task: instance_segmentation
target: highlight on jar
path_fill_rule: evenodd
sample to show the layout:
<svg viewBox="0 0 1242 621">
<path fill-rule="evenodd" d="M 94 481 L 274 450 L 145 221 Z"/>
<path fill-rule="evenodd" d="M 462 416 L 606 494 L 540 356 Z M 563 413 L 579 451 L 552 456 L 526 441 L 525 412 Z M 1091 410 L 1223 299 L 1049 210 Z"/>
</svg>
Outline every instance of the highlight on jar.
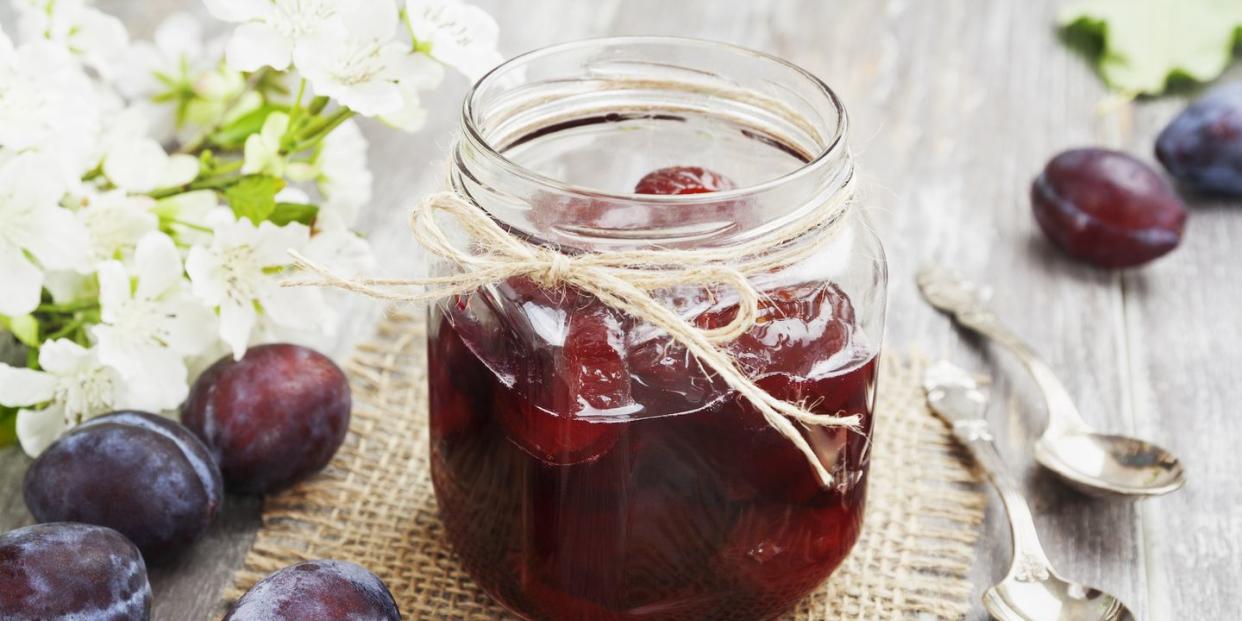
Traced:
<svg viewBox="0 0 1242 621">
<path fill-rule="evenodd" d="M 430 305 L 428 357 L 432 478 L 447 537 L 472 577 L 504 606 L 528 620 L 758 621 L 781 615 L 828 578 L 847 556 L 859 536 L 866 497 L 878 359 L 883 333 L 887 273 L 883 252 L 857 200 L 844 106 L 828 86 L 811 74 L 776 57 L 724 44 L 684 39 L 646 37 L 590 40 L 551 47 L 514 58 L 482 79 L 467 97 L 449 179 L 454 198 L 423 220 L 420 239 L 441 240 L 434 273 L 460 287 Z"/>
</svg>

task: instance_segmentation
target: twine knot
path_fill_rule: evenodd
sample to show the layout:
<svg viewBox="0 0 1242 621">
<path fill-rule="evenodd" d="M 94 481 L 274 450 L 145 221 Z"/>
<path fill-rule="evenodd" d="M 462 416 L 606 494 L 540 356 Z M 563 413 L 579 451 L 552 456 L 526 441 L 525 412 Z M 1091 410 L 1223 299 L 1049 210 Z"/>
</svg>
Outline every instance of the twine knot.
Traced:
<svg viewBox="0 0 1242 621">
<path fill-rule="evenodd" d="M 546 262 L 543 269 L 532 276 L 537 282 L 545 288 L 552 288 L 565 282 L 568 276 L 574 269 L 573 260 L 568 256 L 560 252 L 550 250 L 545 252 Z"/>
<path fill-rule="evenodd" d="M 319 279 L 285 281 L 284 286 L 325 286 L 361 293 L 378 299 L 401 302 L 427 302 L 450 296 L 470 294 L 483 287 L 516 276 L 528 276 L 547 288 L 569 283 L 612 307 L 663 330 L 760 412 L 767 423 L 794 444 L 804 455 L 825 487 L 831 486 L 833 478 L 795 424 L 856 429 L 860 422 L 858 415 L 832 415 L 812 413 L 805 406 L 776 399 L 738 369 L 734 359 L 717 345 L 745 334 L 757 320 L 761 294 L 748 282 L 750 277 L 785 268 L 811 255 L 838 232 L 852 203 L 853 176 L 844 187 L 822 202 L 810 206 L 795 220 L 742 243 L 721 248 L 628 250 L 568 255 L 555 248 L 534 244 L 513 236 L 481 208 L 453 191 L 429 195 L 411 212 L 411 226 L 415 239 L 428 251 L 460 268 L 457 274 L 417 279 L 348 279 L 291 250 L 296 265 L 319 275 Z M 730 287 L 738 297 L 738 314 L 726 325 L 711 329 L 701 329 L 655 299 L 651 291 L 681 286 L 714 286 Z M 436 219 L 437 214 L 452 216 L 472 243 L 464 246 L 454 243 Z M 408 287 L 423 287 L 422 291 L 410 292 Z"/>
</svg>

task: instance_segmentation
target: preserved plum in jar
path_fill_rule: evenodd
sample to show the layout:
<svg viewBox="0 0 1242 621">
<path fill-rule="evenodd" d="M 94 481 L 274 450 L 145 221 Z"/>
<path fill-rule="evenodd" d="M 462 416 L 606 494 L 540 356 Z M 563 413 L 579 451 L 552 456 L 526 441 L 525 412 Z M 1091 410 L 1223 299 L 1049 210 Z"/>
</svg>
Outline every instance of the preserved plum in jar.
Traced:
<svg viewBox="0 0 1242 621">
<path fill-rule="evenodd" d="M 669 337 L 633 344 L 616 313 L 587 294 L 546 292 L 525 298 L 524 309 L 566 319 L 566 337 L 561 352 L 532 348 L 517 331 L 503 327 L 484 334 L 468 311 L 478 300 L 435 308 L 430 348 L 432 472 L 448 535 L 473 576 L 512 608 L 541 620 L 601 619 L 688 620 L 762 619 L 788 608 L 825 579 L 845 557 L 858 537 L 864 503 L 876 360 L 851 340 L 853 315 L 849 299 L 833 285 L 807 285 L 769 291 L 756 326 L 727 348 L 759 378 L 759 385 L 780 399 L 808 404 L 816 413 L 860 415 L 860 428 L 804 428 L 804 436 L 834 475 L 834 486 L 824 488 L 800 451 L 767 424 L 755 407 L 722 387 Z M 689 404 L 660 394 L 698 395 L 705 407 L 685 412 Z M 699 315 L 698 322 L 723 321 L 732 311 L 727 306 Z M 852 361 L 849 367 L 819 374 L 815 366 L 835 359 Z M 500 285 L 515 297 L 529 286 Z"/>
<path fill-rule="evenodd" d="M 722 281 L 674 280 L 636 288 L 683 321 L 678 338 L 589 278 L 572 285 L 538 269 L 482 279 L 491 283 L 433 303 L 428 319 L 431 476 L 446 536 L 468 574 L 503 606 L 526 621 L 763 621 L 787 612 L 837 570 L 858 540 L 864 513 L 887 274 L 882 249 L 860 211 L 846 210 L 817 237 L 807 214 L 848 196 L 853 175 L 842 104 L 821 81 L 778 59 L 723 44 L 643 36 L 564 44 L 514 59 L 477 83 L 468 98 L 450 177 L 453 192 L 481 210 L 517 243 L 552 248 L 565 257 L 643 250 L 709 252 L 721 274 L 743 246 L 762 258 L 777 250 L 789 256 Z M 856 425 L 795 423 L 783 432 L 743 393 L 747 380 L 772 397 L 824 416 L 854 417 Z M 711 338 L 739 318 L 741 309 L 757 311 L 732 338 L 711 341 L 729 362 L 706 364 L 687 349 L 686 330 Z M 441 276 L 469 271 L 468 262 L 449 258 L 434 265 Z M 772 229 L 797 232 L 777 245 L 765 243 Z M 750 94 L 725 98 L 715 93 L 740 88 Z M 479 251 L 465 235 L 464 254 Z M 753 290 L 759 306 L 742 305 Z"/>
</svg>

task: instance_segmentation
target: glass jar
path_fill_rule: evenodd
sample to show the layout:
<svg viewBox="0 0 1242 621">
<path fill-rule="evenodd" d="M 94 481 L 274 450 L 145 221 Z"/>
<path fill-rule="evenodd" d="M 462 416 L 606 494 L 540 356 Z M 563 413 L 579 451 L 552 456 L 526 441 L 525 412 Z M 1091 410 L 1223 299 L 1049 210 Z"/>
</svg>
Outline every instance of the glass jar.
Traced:
<svg viewBox="0 0 1242 621">
<path fill-rule="evenodd" d="M 825 487 L 802 452 L 668 334 L 570 286 L 544 288 L 529 278 L 513 278 L 432 305 L 429 335 L 431 469 L 438 502 L 450 543 L 478 583 L 508 609 L 528 620 L 728 621 L 769 619 L 789 609 L 826 579 L 847 555 L 859 535 L 865 496 L 878 354 L 884 323 L 886 270 L 883 252 L 859 209 L 851 210 L 833 238 L 794 264 L 749 279 L 764 296 L 757 321 L 746 334 L 722 346 L 763 390 L 818 413 L 860 415 L 858 427 L 798 427 L 833 480 Z M 646 37 L 590 40 L 547 48 L 510 60 L 477 83 L 464 106 L 463 135 L 454 149 L 450 185 L 515 236 L 571 254 L 658 248 L 729 248 L 793 221 L 846 189 L 854 171 L 846 140 L 846 113 L 834 93 L 813 75 L 774 57 L 723 44 L 688 39 Z M 701 329 L 725 324 L 737 314 L 737 292 L 696 283 L 655 291 L 653 296 Z M 636 192 L 638 181 L 654 170 L 690 166 L 706 170 L 666 171 L 648 187 L 693 192 L 673 195 Z M 441 261 L 442 274 L 459 268 Z"/>
</svg>

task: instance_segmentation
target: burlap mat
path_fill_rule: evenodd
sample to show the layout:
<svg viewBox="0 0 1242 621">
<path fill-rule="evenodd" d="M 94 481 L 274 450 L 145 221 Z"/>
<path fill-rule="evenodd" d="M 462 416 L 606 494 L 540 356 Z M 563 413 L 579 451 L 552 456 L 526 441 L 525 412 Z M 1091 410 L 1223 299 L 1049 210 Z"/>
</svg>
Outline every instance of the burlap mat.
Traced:
<svg viewBox="0 0 1242 621">
<path fill-rule="evenodd" d="M 473 584 L 447 546 L 437 514 L 428 468 L 423 324 L 414 316 L 393 316 L 381 323 L 375 341 L 360 346 L 345 368 L 351 377 L 355 407 L 349 439 L 326 471 L 314 479 L 265 500 L 262 527 L 228 598 L 233 599 L 264 575 L 294 562 L 320 558 L 349 560 L 370 568 L 390 586 L 407 620 L 491 621 L 511 618 Z M 784 619 L 804 621 L 836 619 L 881 620 L 961 619 L 968 613 L 971 585 L 967 579 L 985 503 L 975 476 L 960 460 L 946 429 L 926 410 L 919 380 L 922 363 L 889 354 L 882 360 L 869 495 L 863 534 L 851 556 L 831 579 Z"/>
</svg>

